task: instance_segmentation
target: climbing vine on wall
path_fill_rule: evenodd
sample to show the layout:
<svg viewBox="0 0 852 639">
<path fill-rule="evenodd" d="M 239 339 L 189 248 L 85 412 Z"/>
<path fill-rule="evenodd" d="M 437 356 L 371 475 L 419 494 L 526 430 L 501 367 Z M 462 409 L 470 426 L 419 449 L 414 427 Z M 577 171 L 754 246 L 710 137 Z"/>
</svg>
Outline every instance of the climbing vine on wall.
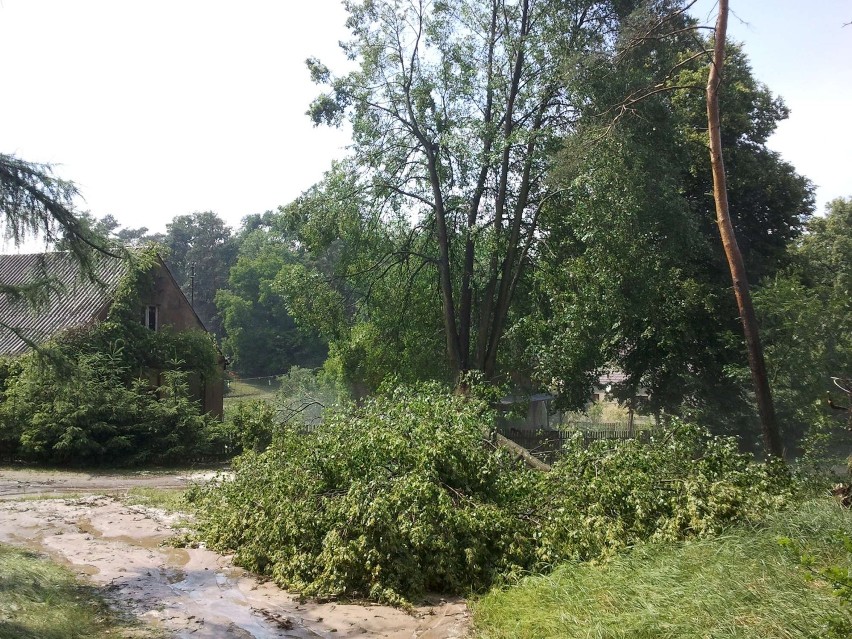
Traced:
<svg viewBox="0 0 852 639">
<path fill-rule="evenodd" d="M 128 465 L 177 461 L 210 447 L 210 418 L 201 414 L 199 404 L 192 399 L 188 382 L 192 374 L 209 381 L 218 376 L 217 363 L 220 355 L 211 337 L 202 331 L 149 330 L 139 320 L 140 299 L 152 290 L 158 258 L 153 247 L 132 255 L 104 322 L 65 332 L 30 353 L 0 365 L 0 445 L 8 455 L 51 463 Z"/>
</svg>

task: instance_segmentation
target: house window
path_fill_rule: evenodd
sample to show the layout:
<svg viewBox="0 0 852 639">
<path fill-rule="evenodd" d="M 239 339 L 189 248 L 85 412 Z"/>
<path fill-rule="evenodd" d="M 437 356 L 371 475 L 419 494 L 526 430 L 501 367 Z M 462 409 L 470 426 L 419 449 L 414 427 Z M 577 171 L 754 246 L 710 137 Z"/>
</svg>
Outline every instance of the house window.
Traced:
<svg viewBox="0 0 852 639">
<path fill-rule="evenodd" d="M 158 317 L 158 307 L 152 305 L 144 308 L 143 311 L 143 325 L 144 325 L 151 330 L 157 331 L 159 326 Z"/>
</svg>

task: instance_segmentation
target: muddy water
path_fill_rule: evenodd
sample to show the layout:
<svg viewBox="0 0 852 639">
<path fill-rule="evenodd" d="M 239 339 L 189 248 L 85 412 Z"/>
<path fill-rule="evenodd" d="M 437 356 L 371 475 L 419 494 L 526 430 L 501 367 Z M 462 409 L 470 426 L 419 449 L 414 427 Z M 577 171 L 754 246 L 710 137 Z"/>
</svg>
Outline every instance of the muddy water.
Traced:
<svg viewBox="0 0 852 639">
<path fill-rule="evenodd" d="M 22 496 L 39 494 L 55 496 L 71 493 L 84 493 L 89 494 L 120 491 L 140 487 L 165 488 L 184 488 L 191 484 L 207 480 L 215 476 L 218 471 L 195 471 L 177 472 L 155 471 L 130 471 L 122 473 L 96 473 L 46 470 L 7 467 L 0 469 L 0 499 L 16 499 Z"/>
<path fill-rule="evenodd" d="M 462 637 L 468 628 L 465 603 L 441 601 L 417 609 L 413 615 L 388 607 L 303 602 L 268 583 L 260 582 L 231 563 L 230 559 L 202 548 L 184 549 L 160 545 L 174 533 L 175 518 L 155 509 L 127 506 L 112 497 L 91 496 L 82 498 L 41 499 L 30 501 L 0 501 L 0 542 L 21 546 L 47 553 L 103 588 L 111 602 L 171 636 L 183 639 L 258 639 L 327 637 L 409 639 L 430 639 Z"/>
</svg>

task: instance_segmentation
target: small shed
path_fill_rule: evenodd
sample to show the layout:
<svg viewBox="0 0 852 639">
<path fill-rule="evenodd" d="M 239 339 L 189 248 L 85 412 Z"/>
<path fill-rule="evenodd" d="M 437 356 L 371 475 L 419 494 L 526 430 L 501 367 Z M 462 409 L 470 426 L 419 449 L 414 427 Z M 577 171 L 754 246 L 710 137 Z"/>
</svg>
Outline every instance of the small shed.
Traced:
<svg viewBox="0 0 852 639">
<path fill-rule="evenodd" d="M 561 422 L 561 413 L 551 411 L 551 406 L 555 397 L 548 393 L 538 393 L 530 395 L 509 395 L 500 399 L 496 407 L 498 411 L 497 428 L 502 432 L 513 430 L 533 432 L 543 430 L 554 430 Z"/>
</svg>

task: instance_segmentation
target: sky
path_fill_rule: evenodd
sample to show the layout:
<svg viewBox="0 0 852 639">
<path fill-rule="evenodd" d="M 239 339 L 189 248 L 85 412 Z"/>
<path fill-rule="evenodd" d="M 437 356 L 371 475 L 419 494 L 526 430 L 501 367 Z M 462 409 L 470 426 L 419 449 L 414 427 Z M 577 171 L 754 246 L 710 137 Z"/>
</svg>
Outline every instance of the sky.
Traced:
<svg viewBox="0 0 852 639">
<path fill-rule="evenodd" d="M 174 216 L 212 209 L 236 228 L 244 215 L 266 211 L 290 201 L 321 178 L 333 159 L 345 155 L 348 131 L 314 126 L 304 112 L 320 89 L 311 83 L 304 60 L 315 55 L 335 70 L 346 64 L 336 43 L 346 37 L 345 14 L 339 0 L 244 0 L 237 2 L 211 0 L 0 0 L 0 53 L 3 63 L 4 96 L 0 103 L 0 151 L 28 160 L 55 164 L 57 175 L 75 182 L 86 200 L 79 207 L 99 217 L 112 213 L 124 227 L 162 231 Z M 816 184 L 819 210 L 832 198 L 852 195 L 852 25 L 852 0 L 731 0 L 730 36 L 745 43 L 757 77 L 785 99 L 792 112 L 769 144 Z M 715 18 L 715 2 L 699 0 L 693 15 L 712 22 Z"/>
<path fill-rule="evenodd" d="M 744 49 L 750 58 L 755 77 L 767 85 L 773 93 L 782 97 L 791 111 L 790 117 L 781 123 L 768 145 L 777 151 L 801 173 L 811 179 L 817 186 L 817 210 L 822 212 L 826 203 L 835 198 L 852 196 L 852 58 L 852 25 L 842 26 L 852 21 L 852 0 L 730 0 L 729 38 L 744 43 Z M 717 6 L 715 0 L 699 0 L 692 13 L 701 21 L 714 24 Z"/>
</svg>

